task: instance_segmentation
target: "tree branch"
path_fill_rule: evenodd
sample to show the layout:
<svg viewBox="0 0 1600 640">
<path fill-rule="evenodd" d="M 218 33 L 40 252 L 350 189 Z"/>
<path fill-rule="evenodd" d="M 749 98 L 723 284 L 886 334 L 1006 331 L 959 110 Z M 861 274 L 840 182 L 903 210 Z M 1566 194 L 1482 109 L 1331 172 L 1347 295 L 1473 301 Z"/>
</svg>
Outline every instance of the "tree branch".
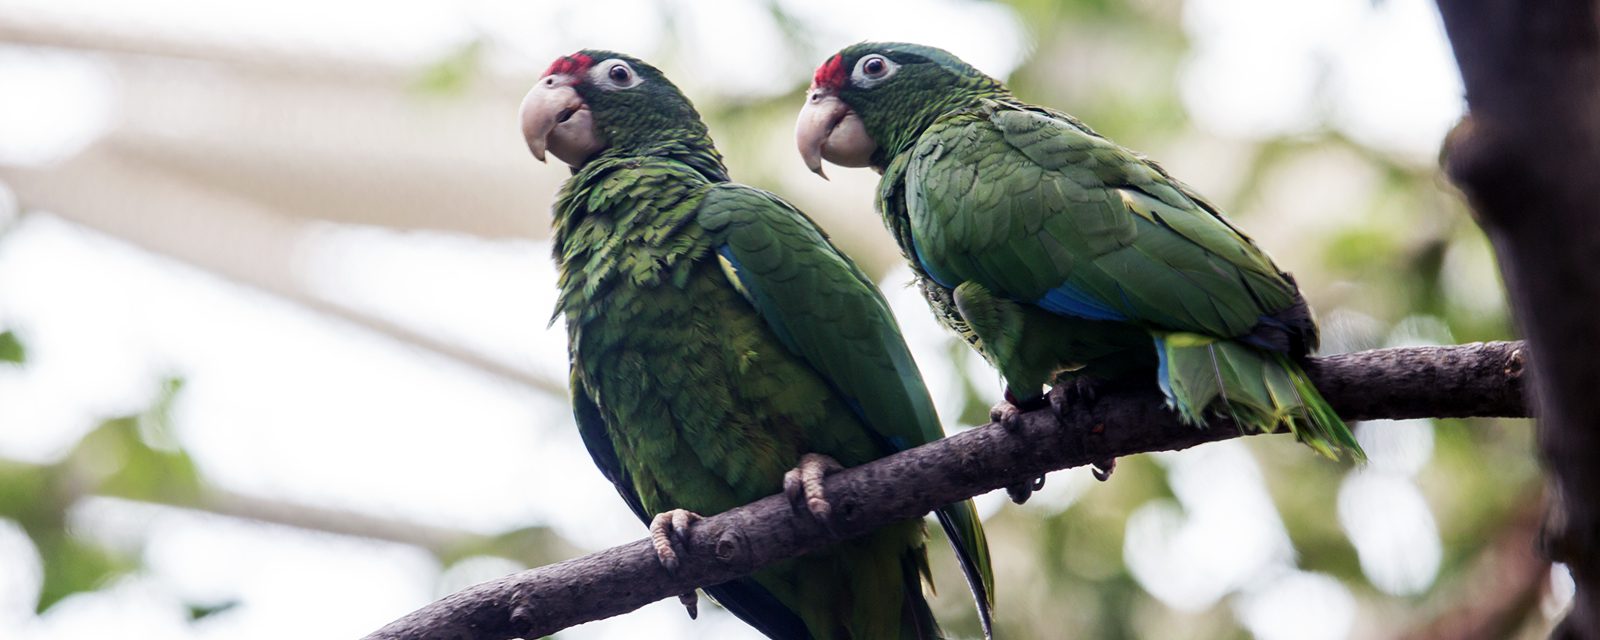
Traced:
<svg viewBox="0 0 1600 640">
<path fill-rule="evenodd" d="M 1554 491 L 1542 543 L 1552 559 L 1568 563 L 1577 586 L 1572 612 L 1556 632 L 1557 637 L 1600 638 L 1600 464 L 1600 363 L 1600 321 L 1595 305 L 1600 299 L 1600 167 L 1600 7 L 1592 0 L 1547 0 L 1539 3 L 1510 0 L 1440 0 L 1438 4 L 1464 80 L 1470 114 L 1446 141 L 1446 170 L 1468 197 L 1496 251 L 1516 319 L 1534 357 L 1533 375 L 1540 414 L 1539 443 Z"/>
<path fill-rule="evenodd" d="M 369 640 L 413 638 L 503 639 L 540 637 L 576 624 L 622 614 L 651 602 L 746 575 L 759 568 L 896 521 L 920 517 L 937 507 L 1058 470 L 1119 456 L 1178 449 L 1243 435 L 1234 425 L 1220 418 L 1207 430 L 1180 425 L 1156 391 L 1108 393 L 1089 408 L 1070 412 L 1060 421 L 1048 410 L 1029 412 L 1015 432 L 991 424 L 829 476 L 825 488 L 835 507 L 835 528 L 840 537 L 832 537 L 808 515 L 797 512 L 780 496 L 772 496 L 695 523 L 686 543 L 683 563 L 675 574 L 664 571 L 646 539 L 480 584 L 428 605 L 368 636 Z M 1308 369 L 1330 402 L 1348 419 L 1487 416 L 1526 417 L 1522 393 L 1522 344 L 1499 342 L 1457 346 L 1387 349 L 1316 359 Z"/>
</svg>

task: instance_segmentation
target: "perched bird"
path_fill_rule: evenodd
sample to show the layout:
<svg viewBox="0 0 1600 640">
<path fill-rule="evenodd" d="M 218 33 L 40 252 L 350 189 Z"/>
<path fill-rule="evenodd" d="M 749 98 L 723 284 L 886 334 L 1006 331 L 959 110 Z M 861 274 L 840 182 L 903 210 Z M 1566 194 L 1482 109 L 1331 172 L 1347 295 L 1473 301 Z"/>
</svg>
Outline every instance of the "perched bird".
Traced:
<svg viewBox="0 0 1600 640">
<path fill-rule="evenodd" d="M 943 50 L 914 44 L 864 43 L 842 49 L 817 69 L 797 126 L 798 149 L 808 167 L 821 176 L 823 159 L 845 167 L 870 166 L 882 174 L 876 201 L 879 209 L 937 315 L 990 361 L 1007 381 L 1007 403 L 996 408 L 995 419 L 1013 425 L 1021 408 L 1049 403 L 1058 412 L 1106 384 L 1155 381 L 1183 421 L 1203 427 L 1209 408 L 1254 431 L 1286 427 L 1324 456 L 1363 455 L 1349 430 L 1309 380 L 1300 363 L 1318 343 L 1317 326 L 1294 280 L 1211 203 L 1153 162 L 1104 138 L 1068 114 L 1019 101 L 1004 85 Z"/>
<path fill-rule="evenodd" d="M 715 514 L 784 490 L 793 503 L 825 521 L 829 507 L 821 490 L 823 474 L 938 439 L 943 433 L 932 402 L 885 301 L 870 279 L 805 215 L 774 194 L 732 182 L 694 106 L 659 70 L 629 55 L 587 49 L 556 60 L 522 102 L 522 129 L 533 156 L 554 155 L 573 170 L 554 204 L 554 257 L 560 269 L 557 316 L 564 317 L 570 340 L 571 388 L 576 422 L 593 460 L 639 518 L 650 523 L 652 542 L 668 571 L 678 566 L 677 541 L 700 514 Z M 921 589 L 930 578 L 923 525 L 914 519 L 704 590 L 730 611 L 772 638 L 934 638 L 940 633 Z M 994 591 L 987 541 L 969 500 L 936 511 L 971 586 L 987 634 Z"/>
</svg>

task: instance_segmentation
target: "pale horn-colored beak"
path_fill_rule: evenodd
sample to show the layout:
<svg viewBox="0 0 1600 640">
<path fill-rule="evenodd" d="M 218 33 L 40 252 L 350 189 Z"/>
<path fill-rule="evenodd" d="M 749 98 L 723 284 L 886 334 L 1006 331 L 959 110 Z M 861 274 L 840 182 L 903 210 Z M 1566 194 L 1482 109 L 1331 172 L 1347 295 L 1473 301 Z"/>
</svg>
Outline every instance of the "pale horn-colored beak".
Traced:
<svg viewBox="0 0 1600 640">
<path fill-rule="evenodd" d="M 824 159 L 834 164 L 847 167 L 868 167 L 877 145 L 867 133 L 861 119 L 830 90 L 813 86 L 808 93 L 806 102 L 798 117 L 796 135 L 798 149 L 808 169 L 826 179 L 822 166 Z"/>
<path fill-rule="evenodd" d="M 594 133 L 592 120 L 587 106 L 572 86 L 574 79 L 564 75 L 551 75 L 544 78 L 528 92 L 521 104 L 520 115 L 522 130 L 529 148 L 536 159 L 544 163 L 546 150 L 571 166 L 579 166 L 601 148 Z"/>
</svg>

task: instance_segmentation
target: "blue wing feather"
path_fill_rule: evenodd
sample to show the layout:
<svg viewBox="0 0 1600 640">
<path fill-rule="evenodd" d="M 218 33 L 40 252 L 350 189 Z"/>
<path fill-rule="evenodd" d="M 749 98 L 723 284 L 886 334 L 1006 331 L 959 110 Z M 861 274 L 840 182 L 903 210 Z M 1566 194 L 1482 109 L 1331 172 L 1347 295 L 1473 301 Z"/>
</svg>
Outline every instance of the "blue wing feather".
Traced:
<svg viewBox="0 0 1600 640">
<path fill-rule="evenodd" d="M 1055 313 L 1093 320 L 1125 321 L 1128 317 L 1069 283 L 1064 283 L 1046 292 L 1044 296 L 1035 301 L 1035 305 Z"/>
</svg>

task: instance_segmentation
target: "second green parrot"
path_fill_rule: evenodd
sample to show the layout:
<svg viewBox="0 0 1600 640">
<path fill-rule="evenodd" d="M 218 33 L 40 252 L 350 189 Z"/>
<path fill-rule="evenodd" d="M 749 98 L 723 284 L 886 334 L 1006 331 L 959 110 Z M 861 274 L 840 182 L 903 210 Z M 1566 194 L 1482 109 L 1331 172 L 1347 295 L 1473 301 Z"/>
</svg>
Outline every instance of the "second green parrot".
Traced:
<svg viewBox="0 0 1600 640">
<path fill-rule="evenodd" d="M 1324 456 L 1363 455 L 1354 437 L 1306 376 L 1300 362 L 1318 345 L 1318 330 L 1294 280 L 1210 202 L 1155 164 L 1101 136 L 1068 114 L 1019 101 L 1004 85 L 941 49 L 912 44 L 862 43 L 844 49 L 817 68 L 796 132 L 806 165 L 821 175 L 823 160 L 850 167 L 870 166 L 882 173 L 876 204 L 938 315 L 998 368 L 1007 382 L 1009 404 L 996 411 L 1001 421 L 1014 420 L 1020 406 L 1042 403 L 1046 395 L 1059 412 L 1074 391 L 1091 393 L 1098 384 L 1153 379 L 1183 421 L 1202 426 L 1211 409 L 1252 430 L 1287 428 Z"/>
</svg>

